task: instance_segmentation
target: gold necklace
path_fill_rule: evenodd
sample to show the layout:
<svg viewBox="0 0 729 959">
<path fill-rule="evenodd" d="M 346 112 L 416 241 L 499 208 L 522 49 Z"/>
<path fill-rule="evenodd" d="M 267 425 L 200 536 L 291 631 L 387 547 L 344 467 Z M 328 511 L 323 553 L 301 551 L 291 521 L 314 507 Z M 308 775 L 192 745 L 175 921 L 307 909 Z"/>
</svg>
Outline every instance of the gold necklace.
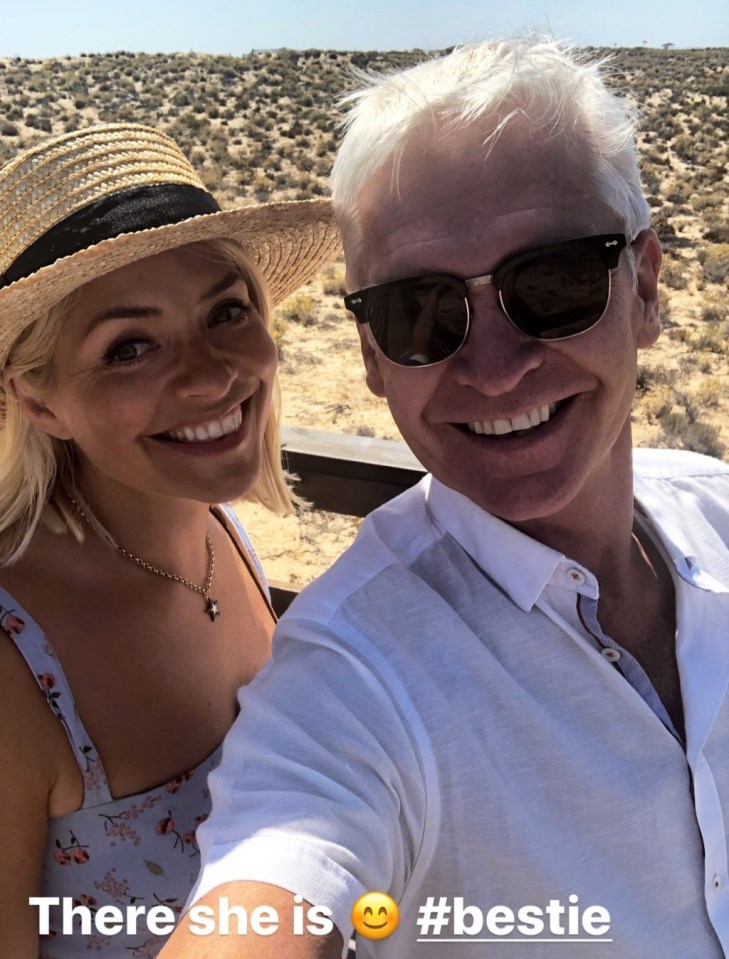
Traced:
<svg viewBox="0 0 729 959">
<path fill-rule="evenodd" d="M 158 567 L 144 560 L 122 546 L 110 537 L 109 542 L 120 554 L 148 572 L 181 584 L 189 589 L 202 595 L 206 602 L 205 612 L 213 622 L 220 613 L 219 602 L 210 595 L 214 570 L 215 558 L 214 550 L 210 535 L 206 532 L 205 542 L 208 555 L 208 563 L 205 581 L 203 585 L 198 585 L 186 578 Z M 93 528 L 90 519 L 73 497 L 67 494 L 68 498 L 82 519 Z"/>
</svg>

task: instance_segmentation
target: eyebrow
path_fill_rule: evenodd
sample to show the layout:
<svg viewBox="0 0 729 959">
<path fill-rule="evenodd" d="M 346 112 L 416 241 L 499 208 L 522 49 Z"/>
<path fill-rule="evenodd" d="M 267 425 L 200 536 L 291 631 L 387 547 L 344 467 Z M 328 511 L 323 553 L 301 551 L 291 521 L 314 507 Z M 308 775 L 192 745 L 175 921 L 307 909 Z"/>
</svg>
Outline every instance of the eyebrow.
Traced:
<svg viewBox="0 0 729 959">
<path fill-rule="evenodd" d="M 112 307 L 97 314 L 91 319 L 84 332 L 84 337 L 88 336 L 97 326 L 106 321 L 123 318 L 147 318 L 161 315 L 162 311 L 157 308 L 140 306 L 127 306 L 121 305 Z M 216 283 L 199 298 L 201 303 L 208 301 L 238 282 L 245 282 L 244 278 L 238 272 L 229 272 L 221 280 Z"/>
<path fill-rule="evenodd" d="M 201 301 L 209 300 L 225 290 L 232 286 L 237 282 L 245 282 L 244 278 L 237 272 L 231 272 L 227 274 L 206 293 L 201 297 Z"/>
</svg>

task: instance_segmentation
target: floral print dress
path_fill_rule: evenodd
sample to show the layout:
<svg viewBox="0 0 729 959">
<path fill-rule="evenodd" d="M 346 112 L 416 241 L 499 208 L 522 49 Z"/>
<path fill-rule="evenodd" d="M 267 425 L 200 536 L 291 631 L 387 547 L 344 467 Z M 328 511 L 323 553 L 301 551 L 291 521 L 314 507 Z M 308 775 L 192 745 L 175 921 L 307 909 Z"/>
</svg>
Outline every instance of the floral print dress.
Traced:
<svg viewBox="0 0 729 959">
<path fill-rule="evenodd" d="M 127 920 L 129 906 L 145 907 L 136 920 L 136 931 L 126 929 L 110 935 L 99 933 L 95 925 L 83 932 L 80 918 L 73 920 L 73 935 L 64 934 L 62 906 L 50 907 L 49 934 L 40 937 L 39 959 L 73 959 L 100 954 L 109 959 L 154 959 L 169 935 L 150 932 L 145 916 L 154 905 L 165 905 L 178 917 L 197 876 L 200 861 L 195 829 L 207 818 L 211 802 L 206 779 L 219 760 L 221 746 L 195 768 L 152 790 L 122 799 L 112 798 L 100 758 L 84 727 L 62 666 L 47 638 L 27 611 L 0 587 L 0 626 L 14 643 L 35 676 L 49 706 L 63 726 L 79 763 L 86 789 L 82 808 L 73 813 L 50 821 L 39 896 L 66 899 L 74 906 L 85 905 L 93 916 L 104 906 L 115 906 Z M 215 510 L 267 596 L 264 578 L 247 537 L 230 510 Z"/>
</svg>

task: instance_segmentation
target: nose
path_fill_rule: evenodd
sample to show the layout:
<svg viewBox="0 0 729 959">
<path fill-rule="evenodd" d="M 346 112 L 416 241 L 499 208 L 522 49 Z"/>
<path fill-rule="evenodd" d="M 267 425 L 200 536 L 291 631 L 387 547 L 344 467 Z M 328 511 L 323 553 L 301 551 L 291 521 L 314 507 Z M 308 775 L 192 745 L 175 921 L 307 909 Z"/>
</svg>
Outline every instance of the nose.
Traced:
<svg viewBox="0 0 729 959">
<path fill-rule="evenodd" d="M 499 396 L 513 390 L 529 372 L 538 368 L 543 363 L 546 346 L 541 341 L 528 337 L 514 328 L 501 308 L 496 290 L 491 287 L 469 291 L 470 324 L 468 336 L 461 350 L 451 360 L 451 373 L 459 384 L 470 386 L 489 396 Z"/>
<path fill-rule="evenodd" d="M 179 347 L 176 359 L 176 368 L 174 382 L 174 389 L 177 396 L 183 399 L 199 398 L 209 400 L 221 399 L 230 392 L 237 375 L 236 367 L 224 353 L 213 348 L 204 337 L 192 338 Z"/>
</svg>

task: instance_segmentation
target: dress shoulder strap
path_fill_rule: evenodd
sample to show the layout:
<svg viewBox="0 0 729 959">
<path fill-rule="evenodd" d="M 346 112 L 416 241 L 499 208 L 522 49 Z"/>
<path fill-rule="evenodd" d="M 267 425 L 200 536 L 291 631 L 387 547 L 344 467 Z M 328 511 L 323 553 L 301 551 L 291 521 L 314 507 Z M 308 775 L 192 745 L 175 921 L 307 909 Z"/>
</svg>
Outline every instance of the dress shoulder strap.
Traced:
<svg viewBox="0 0 729 959">
<path fill-rule="evenodd" d="M 84 784 L 84 807 L 108 801 L 111 797 L 106 775 L 97 752 L 79 716 L 74 697 L 58 656 L 44 633 L 30 615 L 7 591 L 0 587 L 0 628 L 13 643 L 33 674 L 51 709 L 64 728 L 83 776 Z M 4 637 L 0 633 L 0 642 Z"/>
<path fill-rule="evenodd" d="M 258 588 L 275 622 L 277 618 L 272 606 L 270 592 L 262 566 L 248 537 L 243 526 L 231 506 L 226 504 L 212 507 L 212 511 L 221 523 L 232 540 Z"/>
</svg>

